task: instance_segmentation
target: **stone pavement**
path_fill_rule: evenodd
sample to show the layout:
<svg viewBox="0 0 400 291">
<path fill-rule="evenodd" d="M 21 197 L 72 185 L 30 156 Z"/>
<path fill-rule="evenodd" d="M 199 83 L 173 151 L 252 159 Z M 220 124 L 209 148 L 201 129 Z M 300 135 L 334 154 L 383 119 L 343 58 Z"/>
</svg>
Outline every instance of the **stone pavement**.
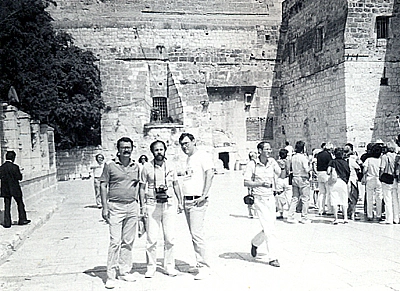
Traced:
<svg viewBox="0 0 400 291">
<path fill-rule="evenodd" d="M 134 261 L 133 270 L 138 281 L 132 283 L 119 281 L 116 290 L 193 290 L 235 290 L 400 290 L 400 225 L 382 225 L 360 221 L 335 226 L 330 224 L 332 218 L 312 216 L 314 223 L 293 225 L 277 220 L 277 230 L 280 243 L 280 269 L 267 265 L 266 247 L 261 245 L 257 259 L 250 256 L 250 239 L 261 229 L 258 220 L 246 218 L 247 210 L 241 199 L 247 193 L 243 186 L 241 173 L 232 171 L 215 176 L 210 199 L 210 204 L 205 223 L 213 274 L 206 280 L 196 282 L 188 271 L 189 265 L 194 264 L 194 256 L 187 226 L 183 214 L 177 218 L 176 261 L 180 274 L 176 277 L 168 277 L 162 273 L 162 246 L 158 247 L 159 269 L 154 278 L 145 280 L 145 237 L 136 240 L 134 247 Z M 29 216 L 33 221 L 32 225 L 22 227 L 14 226 L 10 229 L 0 229 L 1 243 L 13 245 L 9 231 L 20 237 L 18 247 L 0 266 L 0 290 L 14 291 L 57 290 L 105 290 L 104 287 L 108 241 L 108 227 L 101 219 L 101 211 L 94 206 L 94 197 L 91 180 L 59 182 L 58 191 L 48 202 L 46 209 L 40 207 L 40 203 L 27 206 Z"/>
</svg>

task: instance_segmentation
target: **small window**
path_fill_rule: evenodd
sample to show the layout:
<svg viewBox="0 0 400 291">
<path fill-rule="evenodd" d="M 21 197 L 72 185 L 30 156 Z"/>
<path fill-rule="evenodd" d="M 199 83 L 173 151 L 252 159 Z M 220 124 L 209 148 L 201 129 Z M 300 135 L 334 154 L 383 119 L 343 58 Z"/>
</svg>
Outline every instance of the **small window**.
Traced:
<svg viewBox="0 0 400 291">
<path fill-rule="evenodd" d="M 265 37 L 265 42 L 266 42 L 270 41 L 271 37 L 269 34 L 266 34 Z"/>
<path fill-rule="evenodd" d="M 289 44 L 289 63 L 294 63 L 295 61 L 296 51 L 296 47 L 294 42 Z"/>
<path fill-rule="evenodd" d="M 167 98 L 165 97 L 153 97 L 153 108 L 157 110 L 156 113 L 157 116 L 153 117 L 153 120 L 163 120 L 167 118 L 168 117 L 167 104 Z"/>
<path fill-rule="evenodd" d="M 319 27 L 318 29 L 317 27 L 316 38 L 316 51 L 318 52 L 322 50 L 323 46 L 324 35 L 324 31 L 323 27 Z"/>
<path fill-rule="evenodd" d="M 376 19 L 376 23 L 377 39 L 386 39 L 388 38 L 389 30 L 389 17 L 387 16 L 378 16 Z"/>
</svg>

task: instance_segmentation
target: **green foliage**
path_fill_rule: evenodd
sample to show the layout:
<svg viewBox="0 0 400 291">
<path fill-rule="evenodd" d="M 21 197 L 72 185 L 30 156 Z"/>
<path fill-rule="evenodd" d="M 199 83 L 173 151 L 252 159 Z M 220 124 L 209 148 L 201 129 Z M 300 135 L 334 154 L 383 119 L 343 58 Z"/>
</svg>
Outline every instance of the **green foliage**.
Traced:
<svg viewBox="0 0 400 291">
<path fill-rule="evenodd" d="M 33 117 L 55 128 L 55 142 L 58 149 L 77 146 L 96 145 L 101 144 L 100 129 L 101 110 L 104 106 L 101 96 L 101 85 L 99 68 L 95 64 L 97 60 L 91 52 L 85 51 L 74 45 L 72 37 L 64 31 L 54 31 L 52 24 L 52 18 L 45 9 L 50 5 L 56 5 L 55 1 L 45 0 L 0 0 L 0 100 L 8 101 L 7 93 L 11 86 L 15 88 L 19 98 L 19 103 L 13 104 Z"/>
</svg>

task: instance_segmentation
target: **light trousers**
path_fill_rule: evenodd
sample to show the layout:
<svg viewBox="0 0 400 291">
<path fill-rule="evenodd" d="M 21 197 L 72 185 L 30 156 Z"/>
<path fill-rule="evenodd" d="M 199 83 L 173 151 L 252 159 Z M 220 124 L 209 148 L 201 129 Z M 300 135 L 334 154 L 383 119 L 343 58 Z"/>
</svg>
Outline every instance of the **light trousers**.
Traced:
<svg viewBox="0 0 400 291">
<path fill-rule="evenodd" d="M 174 248 L 174 234 L 175 220 L 177 213 L 176 205 L 167 202 L 163 203 L 157 203 L 154 201 L 151 203 L 146 204 L 147 212 L 148 216 L 146 222 L 147 239 L 146 250 L 147 270 L 155 273 L 157 265 L 157 256 L 156 252 L 160 229 L 162 228 L 164 241 L 164 269 L 169 272 L 175 269 Z"/>
<path fill-rule="evenodd" d="M 395 187 L 395 191 L 392 192 L 393 195 L 392 199 L 393 207 L 393 221 L 396 223 L 400 223 L 399 218 L 399 213 L 400 209 L 399 204 L 400 206 L 400 200 L 399 196 L 400 192 L 400 182 L 399 184 L 396 180 L 394 181 Z"/>
<path fill-rule="evenodd" d="M 107 275 L 109 279 L 115 279 L 116 277 L 117 270 L 119 270 L 119 274 L 122 275 L 129 273 L 132 267 L 132 248 L 136 233 L 136 226 L 138 219 L 138 204 L 136 201 L 128 204 L 115 202 L 108 202 L 109 212 L 109 221 L 110 241 L 108 253 L 107 270 Z"/>
<path fill-rule="evenodd" d="M 317 203 L 318 208 L 318 212 L 321 214 L 326 211 L 325 210 L 325 206 L 327 205 L 328 211 L 332 210 L 331 198 L 330 191 L 330 187 L 327 181 L 328 181 L 328 175 L 326 171 L 320 171 L 316 174 L 318 175 L 318 185 L 319 191 Z"/>
<path fill-rule="evenodd" d="M 95 176 L 94 181 L 94 185 L 95 197 L 96 205 L 99 207 L 103 206 L 102 205 L 101 201 L 100 186 L 100 182 L 99 178 L 96 178 Z"/>
<path fill-rule="evenodd" d="M 184 207 L 185 214 L 191 236 L 194 249 L 196 257 L 197 265 L 201 267 L 210 267 L 207 256 L 206 251 L 206 245 L 204 235 L 204 221 L 206 212 L 208 205 L 208 199 L 199 206 L 193 204 L 193 200 L 185 200 Z"/>
<path fill-rule="evenodd" d="M 292 198 L 289 209 L 288 214 L 288 219 L 294 219 L 295 214 L 297 206 L 300 200 L 301 200 L 302 204 L 302 210 L 301 215 L 302 219 L 307 219 L 308 215 L 308 210 L 310 198 L 310 184 L 308 178 L 304 177 L 293 177 L 292 190 Z"/>
<path fill-rule="evenodd" d="M 394 193 L 392 192 L 397 192 L 395 186 L 398 186 L 395 184 L 387 184 L 382 182 L 382 189 L 383 197 L 385 204 L 385 218 L 386 222 L 393 223 L 394 219 L 394 210 L 393 203 Z"/>
<path fill-rule="evenodd" d="M 272 195 L 268 197 L 260 196 L 255 194 L 254 207 L 255 209 L 262 227 L 262 231 L 257 234 L 251 241 L 252 245 L 259 247 L 264 241 L 266 244 L 269 257 L 269 260 L 273 260 L 277 259 L 277 239 L 275 230 L 276 212 L 275 197 Z"/>
<path fill-rule="evenodd" d="M 367 211 L 367 217 L 371 219 L 372 217 L 373 219 L 373 210 L 374 200 L 376 204 L 376 218 L 380 218 L 382 214 L 382 197 L 383 199 L 382 190 L 382 184 L 377 177 L 373 176 L 375 177 L 367 177 L 366 182 L 366 189 Z"/>
</svg>

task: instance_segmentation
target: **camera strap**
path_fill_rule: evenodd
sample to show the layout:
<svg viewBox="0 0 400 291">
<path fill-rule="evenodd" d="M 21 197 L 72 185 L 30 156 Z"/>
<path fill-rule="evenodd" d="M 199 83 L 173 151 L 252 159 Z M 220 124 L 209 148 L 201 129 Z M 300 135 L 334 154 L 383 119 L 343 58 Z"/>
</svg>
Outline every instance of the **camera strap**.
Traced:
<svg viewBox="0 0 400 291">
<path fill-rule="evenodd" d="M 153 160 L 154 178 L 154 191 L 155 193 L 155 189 L 160 185 L 157 186 L 156 179 L 156 167 L 155 160 Z M 166 177 L 166 168 L 165 161 L 163 162 L 164 178 L 164 185 L 167 186 Z"/>
</svg>

